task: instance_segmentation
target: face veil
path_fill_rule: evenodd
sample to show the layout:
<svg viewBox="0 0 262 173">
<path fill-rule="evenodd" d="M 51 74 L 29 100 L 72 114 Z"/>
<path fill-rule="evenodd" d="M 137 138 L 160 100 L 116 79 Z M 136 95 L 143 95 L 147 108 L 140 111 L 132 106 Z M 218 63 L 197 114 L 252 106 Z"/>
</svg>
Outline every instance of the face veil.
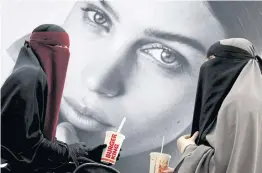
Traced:
<svg viewBox="0 0 262 173">
<path fill-rule="evenodd" d="M 54 25 L 50 25 L 46 24 L 47 25 L 42 25 L 36 28 L 32 33 L 29 41 L 29 45 L 37 57 L 45 73 L 47 78 L 48 90 L 47 104 L 46 109 L 46 113 L 44 127 L 44 134 L 48 139 L 53 140 L 55 136 L 58 119 L 60 108 L 61 99 L 64 86 L 67 69 L 70 54 L 69 49 L 70 44 L 69 40 L 69 36 L 64 29 L 58 26 Z"/>
<path fill-rule="evenodd" d="M 231 90 L 240 73 L 250 60 L 254 60 L 256 59 L 259 64 L 261 70 L 262 66 L 261 59 L 257 56 L 255 56 L 254 47 L 248 40 L 237 38 L 233 39 L 229 39 L 220 41 L 212 45 L 208 50 L 207 57 L 214 55 L 216 57 L 207 61 L 201 66 L 200 71 L 195 104 L 193 119 L 192 130 L 191 134 L 199 130 L 199 135 L 196 141 L 197 145 L 206 144 L 206 135 L 212 130 L 216 123 L 218 113 L 223 102 Z"/>
</svg>

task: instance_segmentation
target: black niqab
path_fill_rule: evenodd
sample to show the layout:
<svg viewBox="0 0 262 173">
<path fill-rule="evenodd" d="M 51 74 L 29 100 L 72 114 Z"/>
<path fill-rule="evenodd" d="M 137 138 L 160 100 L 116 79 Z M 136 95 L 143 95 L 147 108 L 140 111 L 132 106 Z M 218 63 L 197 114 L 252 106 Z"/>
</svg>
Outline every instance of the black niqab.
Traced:
<svg viewBox="0 0 262 173">
<path fill-rule="evenodd" d="M 197 131 L 199 131 L 199 135 L 196 141 L 197 145 L 203 144 L 208 145 L 206 141 L 206 136 L 214 126 L 216 122 L 218 113 L 223 101 L 227 95 L 230 91 L 240 73 L 247 63 L 251 58 L 255 59 L 250 53 L 245 50 L 232 46 L 219 44 L 221 43 L 219 41 L 211 46 L 207 54 L 207 58 L 214 54 L 215 58 L 209 60 L 204 63 L 201 67 L 200 71 L 195 104 L 191 136 Z M 262 65 L 260 62 L 260 68 Z M 258 60 L 261 61 L 261 59 Z"/>
</svg>

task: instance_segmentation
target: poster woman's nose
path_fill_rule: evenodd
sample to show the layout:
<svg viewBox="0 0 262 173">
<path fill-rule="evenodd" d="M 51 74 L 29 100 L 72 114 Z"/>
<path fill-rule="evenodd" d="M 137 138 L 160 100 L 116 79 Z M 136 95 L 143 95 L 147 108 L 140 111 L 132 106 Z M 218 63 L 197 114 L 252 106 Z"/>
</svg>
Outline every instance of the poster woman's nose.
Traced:
<svg viewBox="0 0 262 173">
<path fill-rule="evenodd" d="M 134 69 L 134 67 L 136 60 L 136 56 L 137 48 L 135 39 L 126 39 L 130 37 L 119 37 L 113 41 L 108 45 L 106 49 L 101 50 L 100 52 L 96 54 L 97 58 L 93 61 L 97 61 L 88 69 L 89 73 L 84 73 L 88 75 L 85 78 L 85 84 L 88 89 L 92 91 L 102 95 L 106 97 L 115 97 L 123 95 L 126 91 L 126 87 L 128 82 L 131 77 L 131 73 Z"/>
<path fill-rule="evenodd" d="M 88 89 L 89 90 L 103 96 L 104 97 L 115 97 L 119 96 L 123 94 L 125 89 L 124 86 L 124 80 L 125 80 L 122 72 L 121 65 L 118 61 L 113 63 L 104 65 L 103 68 L 101 68 L 93 67 L 94 71 L 93 69 L 85 78 L 85 85 Z"/>
</svg>

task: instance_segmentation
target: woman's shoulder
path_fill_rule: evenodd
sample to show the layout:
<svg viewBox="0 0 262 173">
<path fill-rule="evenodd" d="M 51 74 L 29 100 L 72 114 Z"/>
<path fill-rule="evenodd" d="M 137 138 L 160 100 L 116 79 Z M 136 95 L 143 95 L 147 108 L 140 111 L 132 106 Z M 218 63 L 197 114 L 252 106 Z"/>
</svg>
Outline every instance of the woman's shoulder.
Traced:
<svg viewBox="0 0 262 173">
<path fill-rule="evenodd" d="M 9 55 L 6 50 L 2 50 L 4 51 L 1 51 L 1 79 L 0 83 L 1 87 L 2 85 L 11 73 L 13 69 L 15 63 Z"/>
<path fill-rule="evenodd" d="M 41 69 L 40 67 L 31 66 L 29 65 L 23 65 L 25 66 L 16 67 L 11 69 L 11 72 L 5 74 L 5 80 L 2 80 L 3 85 L 8 84 L 9 82 L 9 84 L 13 83 L 17 85 L 20 85 L 20 87 L 24 87 L 35 86 L 37 82 L 38 83 L 41 83 L 44 87 L 47 83 L 45 75 Z"/>
<path fill-rule="evenodd" d="M 47 83 L 46 78 L 41 68 L 28 66 L 24 66 L 18 69 L 15 69 L 11 74 L 9 78 L 18 82 L 22 85 L 26 87 L 31 86 L 33 86 L 37 84 L 37 83 L 41 83 L 44 87 L 46 83 Z"/>
<path fill-rule="evenodd" d="M 241 93 L 243 94 L 239 94 L 231 95 L 229 99 L 226 99 L 221 107 L 221 108 L 225 108 L 228 110 L 240 112 L 244 113 L 245 112 L 250 112 L 260 110 L 262 109 L 262 98 L 258 97 L 253 97 L 255 96 L 248 95 L 248 93 Z"/>
</svg>

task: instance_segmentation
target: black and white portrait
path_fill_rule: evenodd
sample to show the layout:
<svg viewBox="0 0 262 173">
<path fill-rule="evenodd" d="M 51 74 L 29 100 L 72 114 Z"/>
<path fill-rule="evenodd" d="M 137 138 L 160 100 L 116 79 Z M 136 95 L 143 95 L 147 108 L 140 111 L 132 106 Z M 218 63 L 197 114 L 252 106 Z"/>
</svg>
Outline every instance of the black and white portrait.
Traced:
<svg viewBox="0 0 262 173">
<path fill-rule="evenodd" d="M 56 133 L 56 138 L 70 144 L 81 141 L 91 147 L 104 142 L 106 130 L 116 130 L 124 117 L 128 118 L 121 132 L 126 136 L 122 147 L 121 158 L 114 167 L 122 173 L 146 173 L 149 169 L 149 153 L 154 151 L 160 152 L 162 137 L 165 136 L 165 144 L 162 152 L 172 155 L 170 166 L 175 166 L 180 157 L 176 145 L 176 141 L 179 136 L 190 132 L 199 70 L 200 66 L 205 60 L 206 52 L 210 45 L 219 40 L 231 37 L 242 37 L 248 39 L 254 43 L 258 50 L 262 52 L 262 2 L 242 1 L 180 1 L 136 0 L 86 1 L 53 1 L 41 0 L 37 1 L 21 0 L 10 0 L 3 3 L 2 38 L 3 48 L 1 52 L 1 85 L 12 70 L 20 47 L 28 37 L 31 30 L 39 24 L 46 23 L 54 23 L 62 25 L 70 36 L 70 58 L 60 111 L 59 123 Z"/>
</svg>

